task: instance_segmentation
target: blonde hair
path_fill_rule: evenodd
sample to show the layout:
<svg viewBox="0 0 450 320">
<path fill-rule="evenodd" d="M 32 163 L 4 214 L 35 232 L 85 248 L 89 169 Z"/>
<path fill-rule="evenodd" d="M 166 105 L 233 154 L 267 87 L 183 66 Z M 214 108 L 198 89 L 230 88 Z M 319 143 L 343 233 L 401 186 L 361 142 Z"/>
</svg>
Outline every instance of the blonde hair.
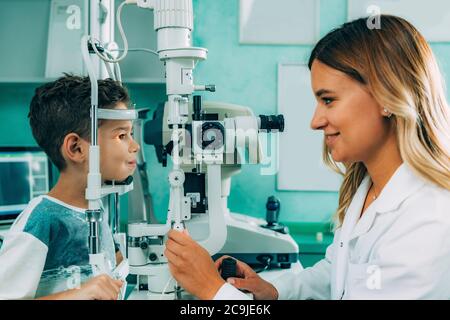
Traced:
<svg viewBox="0 0 450 320">
<path fill-rule="evenodd" d="M 444 81 L 433 53 L 423 36 L 407 21 L 396 16 L 380 15 L 381 27 L 378 29 L 369 29 L 366 17 L 349 22 L 334 30 L 321 39 L 312 52 L 309 62 L 309 68 L 316 59 L 333 68 L 345 73 L 368 88 L 375 100 L 392 114 L 390 120 L 395 129 L 396 137 L 402 160 L 419 176 L 445 189 L 450 191 L 450 111 L 445 95 Z M 341 225 L 354 194 L 368 171 L 362 162 L 344 164 L 345 171 L 341 170 L 338 164 L 332 159 L 329 148 L 324 144 L 323 158 L 325 163 L 337 172 L 343 174 L 343 181 L 339 191 L 339 203 L 336 215 Z"/>
</svg>

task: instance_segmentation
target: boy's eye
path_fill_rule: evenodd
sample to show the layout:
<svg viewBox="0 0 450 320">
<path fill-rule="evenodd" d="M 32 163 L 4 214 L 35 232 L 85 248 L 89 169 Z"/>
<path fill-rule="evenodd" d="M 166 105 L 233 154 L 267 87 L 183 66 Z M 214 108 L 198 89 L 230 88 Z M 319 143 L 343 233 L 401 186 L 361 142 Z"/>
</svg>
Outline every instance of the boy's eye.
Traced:
<svg viewBox="0 0 450 320">
<path fill-rule="evenodd" d="M 126 135 L 127 134 L 121 134 L 119 135 L 119 139 L 122 139 L 120 140 L 125 139 Z"/>
</svg>

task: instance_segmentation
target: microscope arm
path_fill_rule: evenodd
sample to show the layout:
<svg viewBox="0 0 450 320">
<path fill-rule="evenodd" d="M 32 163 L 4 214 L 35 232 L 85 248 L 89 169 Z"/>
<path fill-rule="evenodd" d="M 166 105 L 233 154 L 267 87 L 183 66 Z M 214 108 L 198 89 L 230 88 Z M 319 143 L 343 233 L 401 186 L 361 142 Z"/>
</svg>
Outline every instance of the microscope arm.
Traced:
<svg viewBox="0 0 450 320">
<path fill-rule="evenodd" d="M 224 245 L 227 237 L 227 231 L 224 212 L 223 213 L 221 194 L 222 194 L 221 185 L 222 181 L 221 176 L 221 164 L 208 164 L 207 169 L 208 173 L 207 177 L 208 189 L 207 193 L 208 199 L 208 204 L 209 234 L 207 239 L 199 241 L 199 244 L 205 248 L 211 255 L 213 255 L 220 251 Z"/>
</svg>

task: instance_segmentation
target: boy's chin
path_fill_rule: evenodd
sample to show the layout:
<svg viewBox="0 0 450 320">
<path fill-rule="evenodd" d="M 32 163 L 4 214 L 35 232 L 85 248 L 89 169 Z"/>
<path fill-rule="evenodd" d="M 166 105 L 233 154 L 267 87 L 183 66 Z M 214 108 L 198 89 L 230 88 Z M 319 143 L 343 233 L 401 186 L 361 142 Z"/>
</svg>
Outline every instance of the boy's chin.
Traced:
<svg viewBox="0 0 450 320">
<path fill-rule="evenodd" d="M 105 181 L 113 181 L 120 182 L 125 180 L 130 176 L 132 176 L 135 170 L 120 169 L 122 170 L 118 170 L 115 172 L 106 172 L 103 174 L 102 175 L 102 179 Z"/>
<path fill-rule="evenodd" d="M 113 181 L 120 182 L 125 180 L 131 175 L 123 175 L 119 176 L 114 176 L 108 177 L 104 177 L 102 178 L 106 181 Z"/>
</svg>

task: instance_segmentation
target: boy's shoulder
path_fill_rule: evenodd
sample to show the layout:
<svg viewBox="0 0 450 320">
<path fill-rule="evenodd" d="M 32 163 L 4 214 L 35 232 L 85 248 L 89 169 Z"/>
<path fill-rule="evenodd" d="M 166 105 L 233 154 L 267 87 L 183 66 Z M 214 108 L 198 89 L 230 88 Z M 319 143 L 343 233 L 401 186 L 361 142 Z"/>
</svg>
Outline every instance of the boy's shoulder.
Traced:
<svg viewBox="0 0 450 320">
<path fill-rule="evenodd" d="M 50 233 L 52 229 L 59 224 L 61 220 L 73 215 L 74 213 L 78 215 L 82 216 L 82 213 L 61 202 L 56 199 L 46 196 L 38 196 L 30 201 L 28 205 L 18 217 L 12 226 L 11 231 L 24 232 L 31 234 L 48 246 Z"/>
</svg>

